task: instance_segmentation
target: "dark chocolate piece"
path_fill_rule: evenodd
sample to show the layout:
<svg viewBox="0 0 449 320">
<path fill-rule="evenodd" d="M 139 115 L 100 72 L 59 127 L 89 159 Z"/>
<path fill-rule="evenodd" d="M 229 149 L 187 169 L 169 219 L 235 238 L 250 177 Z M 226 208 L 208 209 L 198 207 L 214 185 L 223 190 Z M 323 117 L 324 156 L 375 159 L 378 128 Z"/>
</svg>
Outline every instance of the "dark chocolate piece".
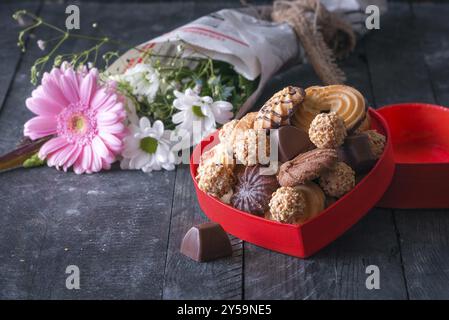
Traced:
<svg viewBox="0 0 449 320">
<path fill-rule="evenodd" d="M 272 131 L 271 133 L 278 145 L 278 160 L 281 162 L 286 162 L 292 159 L 301 153 L 307 152 L 315 147 L 309 138 L 308 133 L 307 133 L 301 129 L 294 126 L 286 125 L 288 126 L 283 126 L 278 129 Z"/>
<path fill-rule="evenodd" d="M 205 262 L 232 255 L 232 247 L 229 238 L 222 227 L 218 223 L 208 222 L 193 227 L 186 233 L 182 241 L 180 252 L 183 254 L 198 262 Z"/>
<path fill-rule="evenodd" d="M 367 172 L 373 167 L 377 160 L 377 159 L 373 152 L 372 152 L 368 136 L 364 134 L 359 134 L 353 135 L 347 137 L 343 145 L 337 150 L 340 160 L 344 162 L 350 166 L 357 174 L 362 174 Z"/>
</svg>

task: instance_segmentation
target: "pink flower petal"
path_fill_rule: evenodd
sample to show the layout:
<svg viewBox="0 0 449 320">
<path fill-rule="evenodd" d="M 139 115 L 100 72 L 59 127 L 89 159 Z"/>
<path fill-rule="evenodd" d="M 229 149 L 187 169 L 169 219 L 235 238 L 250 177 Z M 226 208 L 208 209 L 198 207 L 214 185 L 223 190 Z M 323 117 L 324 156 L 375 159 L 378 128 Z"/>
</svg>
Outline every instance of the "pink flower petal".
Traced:
<svg viewBox="0 0 449 320">
<path fill-rule="evenodd" d="M 55 137 L 57 138 L 53 138 L 48 141 L 40 148 L 39 153 L 38 155 L 40 159 L 44 159 L 46 158 L 48 154 L 52 153 L 60 149 L 68 144 L 67 142 L 64 138 L 60 137 Z"/>
<path fill-rule="evenodd" d="M 100 125 L 105 126 L 115 124 L 119 119 L 116 113 L 110 112 L 99 112 L 97 116 L 97 120 Z"/>
<path fill-rule="evenodd" d="M 98 172 L 101 170 L 102 166 L 102 161 L 100 156 L 95 153 L 97 152 L 92 152 L 92 164 L 90 168 L 92 172 Z"/>
<path fill-rule="evenodd" d="M 83 151 L 80 157 L 81 160 L 80 165 L 84 168 L 86 169 L 91 167 L 92 161 L 92 147 L 89 145 L 88 145 L 83 148 Z"/>
<path fill-rule="evenodd" d="M 60 87 L 58 78 L 57 74 L 61 74 L 55 71 L 56 70 L 60 71 L 56 68 L 54 68 L 51 73 L 50 75 L 46 76 L 44 75 L 42 82 L 42 86 L 45 87 L 45 91 L 46 95 L 59 102 L 63 105 L 67 105 L 70 103 L 69 102 L 65 97 Z"/>
<path fill-rule="evenodd" d="M 97 109 L 103 106 L 103 104 L 107 101 L 110 96 L 110 94 L 108 93 L 106 88 L 101 88 L 101 89 L 97 91 L 91 100 L 91 104 L 93 109 Z"/>
<path fill-rule="evenodd" d="M 77 174 L 82 174 L 86 172 L 86 170 L 81 164 L 81 160 L 82 162 L 83 157 L 80 156 L 75 162 L 73 166 L 73 171 Z"/>
<path fill-rule="evenodd" d="M 43 137 L 51 135 L 56 133 L 57 123 L 56 118 L 52 116 L 38 116 L 31 119 L 25 123 L 24 128 L 24 135 L 29 137 L 33 140 Z"/>
<path fill-rule="evenodd" d="M 73 165 L 78 159 L 80 155 L 83 150 L 83 148 L 77 145 L 74 145 L 74 147 L 70 156 L 63 166 L 63 170 L 65 171 Z"/>
<path fill-rule="evenodd" d="M 68 159 L 73 150 L 73 145 L 69 144 L 55 152 L 50 156 L 51 160 L 48 161 L 48 165 L 53 166 L 53 165 L 57 167 L 58 169 L 63 166 Z"/>
<path fill-rule="evenodd" d="M 119 122 L 112 125 L 106 126 L 99 125 L 100 129 L 108 133 L 117 134 L 121 133 L 125 130 L 125 126 L 120 122 Z"/>
<path fill-rule="evenodd" d="M 94 73 L 90 73 L 85 77 L 83 79 L 80 88 L 81 102 L 87 105 L 90 104 L 91 99 L 95 91 L 97 78 L 96 78 Z"/>
<path fill-rule="evenodd" d="M 79 102 L 79 93 L 77 81 L 76 76 L 73 71 L 72 69 L 68 69 L 64 74 L 64 76 L 60 78 L 60 84 L 64 95 L 69 102 L 74 103 Z"/>
<path fill-rule="evenodd" d="M 116 153 L 118 153 L 122 150 L 123 144 L 121 140 L 115 136 L 109 133 L 104 132 L 100 132 L 99 135 L 101 137 L 108 148 Z"/>
<path fill-rule="evenodd" d="M 101 158 L 108 159 L 110 158 L 110 152 L 106 146 L 103 141 L 100 137 L 96 136 L 92 141 L 92 148 L 94 152 L 95 153 L 101 157 Z"/>
<path fill-rule="evenodd" d="M 64 107 L 60 104 L 51 99 L 38 97 L 31 97 L 26 100 L 26 106 L 27 106 L 29 110 L 38 115 L 47 116 L 57 115 L 63 108 Z"/>
</svg>

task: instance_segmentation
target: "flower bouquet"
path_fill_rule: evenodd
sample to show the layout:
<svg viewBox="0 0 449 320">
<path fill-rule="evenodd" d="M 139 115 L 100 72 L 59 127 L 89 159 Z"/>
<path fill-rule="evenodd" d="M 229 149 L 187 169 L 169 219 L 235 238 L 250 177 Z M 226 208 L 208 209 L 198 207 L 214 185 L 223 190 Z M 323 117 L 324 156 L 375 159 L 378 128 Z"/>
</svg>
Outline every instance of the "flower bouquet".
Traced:
<svg viewBox="0 0 449 320">
<path fill-rule="evenodd" d="M 135 47 L 105 36 L 89 36 L 61 29 L 26 11 L 17 11 L 13 17 L 25 27 L 19 35 L 18 45 L 25 51 L 24 36 L 38 28 L 51 28 L 55 33 L 55 38 L 38 40 L 37 44 L 44 53 L 31 67 L 31 80 L 34 85 L 41 82 L 26 101 L 26 107 L 36 115 L 24 125 L 24 139 L 16 150 L 0 157 L 0 171 L 18 167 L 31 167 L 45 164 L 65 171 L 72 169 L 76 174 L 97 172 L 108 169 L 118 160 L 122 169 L 137 169 L 146 172 L 163 169 L 173 170 L 178 163 L 190 160 L 187 151 L 220 126 L 234 118 L 239 118 L 250 110 L 269 79 L 289 62 L 310 61 L 324 83 L 338 83 L 344 81 L 344 75 L 334 62 L 334 58 L 345 54 L 355 46 L 355 36 L 350 23 L 315 0 L 297 0 L 293 1 L 276 1 L 269 11 L 272 21 L 266 21 L 266 7 L 237 10 L 222 10 L 201 18 L 152 40 Z M 61 44 L 74 38 L 86 40 L 95 44 L 80 53 L 60 52 Z M 127 48 L 123 56 L 117 51 L 104 51 L 105 44 Z M 354 7 L 335 7 L 331 10 L 354 13 Z M 352 2 L 361 13 L 364 9 L 356 0 Z"/>
</svg>

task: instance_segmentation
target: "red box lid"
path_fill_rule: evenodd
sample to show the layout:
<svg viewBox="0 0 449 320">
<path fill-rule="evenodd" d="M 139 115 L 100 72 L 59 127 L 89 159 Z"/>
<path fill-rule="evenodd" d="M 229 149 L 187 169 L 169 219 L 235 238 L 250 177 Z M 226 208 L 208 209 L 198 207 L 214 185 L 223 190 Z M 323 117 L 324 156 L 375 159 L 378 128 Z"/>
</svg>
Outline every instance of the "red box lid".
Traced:
<svg viewBox="0 0 449 320">
<path fill-rule="evenodd" d="M 377 206 L 391 208 L 449 208 L 449 109 L 441 106 L 421 103 L 404 103 L 385 106 L 377 110 L 387 123 L 389 128 L 395 164 L 395 172 L 392 182 Z"/>
</svg>

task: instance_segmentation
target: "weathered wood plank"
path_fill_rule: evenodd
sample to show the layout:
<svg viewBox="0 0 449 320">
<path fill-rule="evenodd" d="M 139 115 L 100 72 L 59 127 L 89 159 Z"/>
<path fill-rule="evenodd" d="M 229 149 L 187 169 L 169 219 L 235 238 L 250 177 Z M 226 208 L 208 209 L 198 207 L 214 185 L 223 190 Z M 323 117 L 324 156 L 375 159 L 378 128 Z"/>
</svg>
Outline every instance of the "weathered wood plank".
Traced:
<svg viewBox="0 0 449 320">
<path fill-rule="evenodd" d="M 160 298 L 162 294 L 162 285 L 175 176 L 175 172 L 158 172 L 148 175 L 138 172 L 114 171 L 93 175 L 77 176 L 72 173 L 65 174 L 49 168 L 18 170 L 3 174 L 0 181 L 1 230 L 0 235 L 0 298 Z M 181 4 L 166 6 L 159 4 L 102 5 L 94 3 L 80 3 L 82 28 L 88 33 L 90 24 L 95 20 L 108 32 L 120 39 L 139 43 L 161 32 L 157 25 L 182 23 L 181 19 L 186 13 Z M 28 81 L 29 69 L 33 61 L 40 53 L 36 47 L 32 48 L 25 54 L 0 118 L 0 151 L 4 151 L 14 146 L 22 133 L 22 125 L 32 115 L 25 109 L 24 100 L 30 94 L 32 88 Z M 70 264 L 76 264 L 81 270 L 81 290 L 66 290 L 65 285 L 65 268 Z M 45 6 L 42 14 L 60 25 L 65 21 L 65 5 L 52 3 Z M 75 42 L 65 48 L 70 51 L 81 49 L 83 43 Z"/>
<path fill-rule="evenodd" d="M 206 263 L 198 263 L 182 255 L 179 251 L 181 241 L 185 233 L 194 225 L 208 221 L 199 207 L 195 191 L 192 182 L 188 165 L 178 166 L 175 188 L 169 242 L 165 272 L 164 290 L 163 299 L 240 299 L 242 295 L 242 241 L 231 236 L 231 242 L 234 251 L 233 256 Z"/>
<path fill-rule="evenodd" d="M 208 263 L 197 263 L 179 253 L 181 241 L 185 233 L 194 225 L 207 221 L 199 206 L 190 175 L 189 167 L 185 165 L 178 168 L 177 172 L 170 229 L 169 245 L 168 247 L 163 296 L 164 299 L 242 299 L 242 276 L 243 268 L 242 241 L 234 237 L 230 236 L 234 251 L 233 256 Z M 193 19 L 223 8 L 235 6 L 235 3 L 223 3 L 208 3 L 194 4 Z"/>
<path fill-rule="evenodd" d="M 436 102 L 445 106 L 449 106 L 449 70 L 448 66 L 449 56 L 449 39 L 448 34 L 449 30 L 449 26 L 446 19 L 449 13 L 449 4 L 445 3 L 432 4 L 413 4 L 413 13 L 415 17 L 415 31 L 417 35 L 424 58 L 425 63 L 428 69 L 430 80 L 430 84 L 432 87 Z"/>
<path fill-rule="evenodd" d="M 407 279 L 409 294 L 411 299 L 449 299 L 449 254 L 447 249 L 449 241 L 449 210 L 445 210 L 397 210 L 396 216 L 398 228 L 400 235 L 405 274 Z M 449 74 L 447 68 L 449 61 L 449 50 L 447 17 L 449 13 L 449 4 L 438 3 L 440 4 L 413 4 L 413 13 L 416 20 L 412 30 L 423 54 L 426 67 L 426 83 L 419 82 L 415 84 L 417 89 L 424 87 L 423 90 L 429 90 L 427 83 L 433 87 L 429 94 L 435 94 L 424 102 L 437 103 L 448 106 L 449 100 L 447 78 Z M 410 72 L 404 76 L 413 79 L 415 74 Z"/>
<path fill-rule="evenodd" d="M 245 299 L 252 299 L 402 299 L 406 298 L 405 290 L 399 256 L 399 249 L 390 210 L 373 209 L 358 223 L 344 235 L 326 248 L 310 258 L 303 260 L 268 251 L 246 243 L 244 247 L 245 283 Z M 369 102 L 373 106 L 365 54 L 360 44 L 355 52 L 341 64 L 347 75 L 349 84 L 356 87 L 365 94 Z M 274 90 L 288 84 L 295 83 L 305 86 L 320 83 L 309 66 L 302 66 L 291 69 L 287 74 L 277 76 L 271 84 Z M 381 271 L 381 281 L 380 290 L 368 290 L 365 285 L 366 277 L 365 270 L 368 265 L 378 265 Z"/>
<path fill-rule="evenodd" d="M 40 5 L 40 1 L 35 1 L 31 2 L 23 2 L 19 4 L 12 2 L 0 2 L 0 29 L 2 33 L 0 37 L 0 86 L 0 110 L 1 110 L 11 82 L 14 77 L 19 62 L 22 56 L 20 49 L 17 45 L 17 38 L 19 30 L 22 28 L 13 20 L 12 15 L 16 10 L 21 9 L 36 13 Z"/>
<path fill-rule="evenodd" d="M 408 3 L 390 3 L 389 10 L 385 15 L 381 16 L 380 25 L 380 30 L 375 30 L 369 33 L 366 37 L 366 48 L 372 85 L 377 107 L 392 103 L 430 101 L 433 99 L 432 92 L 427 72 L 416 31 L 414 27 L 413 17 Z"/>
<path fill-rule="evenodd" d="M 390 6 L 391 14 L 381 20 L 381 30 L 377 33 L 372 33 L 368 48 L 370 69 L 373 82 L 373 89 L 379 105 L 390 103 L 419 101 L 431 103 L 435 103 L 435 95 L 443 103 L 448 103 L 443 80 L 447 72 L 442 66 L 446 65 L 449 60 L 447 53 L 447 24 L 445 18 L 449 12 L 447 5 L 414 5 L 413 12 L 408 4 L 395 4 Z M 449 290 L 448 279 L 449 256 L 447 252 L 447 236 L 446 232 L 449 225 L 449 210 L 395 210 L 394 215 L 400 241 L 401 253 L 409 299 L 447 298 Z"/>
</svg>

